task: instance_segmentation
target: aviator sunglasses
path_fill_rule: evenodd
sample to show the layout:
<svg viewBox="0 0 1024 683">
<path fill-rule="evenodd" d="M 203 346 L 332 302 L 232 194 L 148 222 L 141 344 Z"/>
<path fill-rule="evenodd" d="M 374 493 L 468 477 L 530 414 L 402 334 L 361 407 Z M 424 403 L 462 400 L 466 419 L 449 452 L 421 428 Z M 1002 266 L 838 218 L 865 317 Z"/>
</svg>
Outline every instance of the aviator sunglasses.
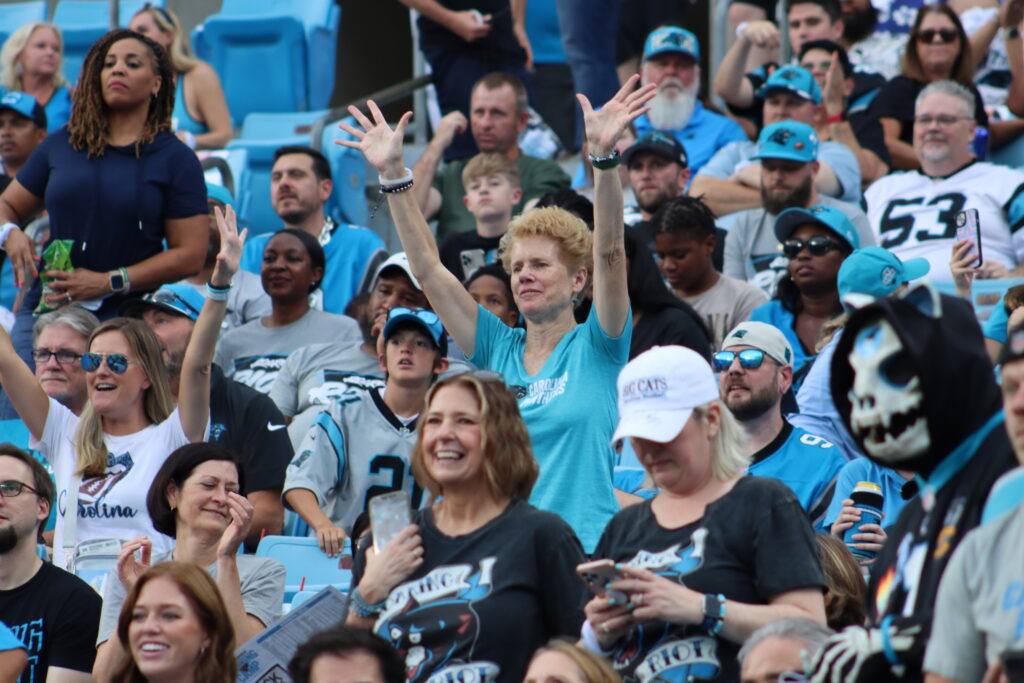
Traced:
<svg viewBox="0 0 1024 683">
<path fill-rule="evenodd" d="M 793 259 L 797 257 L 801 251 L 806 248 L 811 255 L 816 256 L 822 256 L 826 254 L 831 250 L 839 248 L 839 244 L 835 241 L 824 235 L 814 235 L 805 241 L 797 239 L 787 239 L 782 243 L 784 255 L 789 259 Z"/>
<path fill-rule="evenodd" d="M 105 360 L 107 366 L 112 373 L 119 375 L 125 373 L 130 364 L 139 364 L 138 362 L 129 360 L 125 355 L 118 353 L 102 354 L 89 352 L 85 354 L 81 357 L 81 366 L 87 373 L 92 373 L 97 371 Z"/>
<path fill-rule="evenodd" d="M 751 370 L 759 368 L 763 363 L 765 356 L 764 351 L 757 349 L 746 349 L 738 352 L 730 351 L 721 351 L 713 354 L 713 365 L 716 372 L 725 372 L 731 367 L 734 360 L 738 357 L 741 368 Z"/>
</svg>

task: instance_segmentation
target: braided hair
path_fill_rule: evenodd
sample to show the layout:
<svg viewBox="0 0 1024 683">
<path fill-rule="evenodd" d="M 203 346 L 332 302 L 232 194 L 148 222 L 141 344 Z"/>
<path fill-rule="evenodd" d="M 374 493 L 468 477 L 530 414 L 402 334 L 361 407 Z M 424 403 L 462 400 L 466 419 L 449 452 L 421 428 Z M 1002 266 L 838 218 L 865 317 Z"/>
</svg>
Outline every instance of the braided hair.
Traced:
<svg viewBox="0 0 1024 683">
<path fill-rule="evenodd" d="M 68 125 L 70 144 L 77 151 L 85 150 L 90 157 L 102 156 L 107 148 L 108 120 L 108 107 L 103 98 L 101 74 L 107 53 L 113 44 L 126 39 L 134 39 L 147 46 L 153 59 L 155 71 L 161 79 L 161 85 L 157 94 L 151 99 L 142 134 L 135 144 L 136 157 L 140 156 L 141 145 L 151 143 L 157 134 L 171 129 L 171 117 L 174 106 L 175 90 L 173 72 L 168 54 L 158 43 L 143 35 L 127 29 L 119 29 L 107 33 L 92 46 L 85 58 L 78 86 L 74 98 L 74 104 Z"/>
</svg>

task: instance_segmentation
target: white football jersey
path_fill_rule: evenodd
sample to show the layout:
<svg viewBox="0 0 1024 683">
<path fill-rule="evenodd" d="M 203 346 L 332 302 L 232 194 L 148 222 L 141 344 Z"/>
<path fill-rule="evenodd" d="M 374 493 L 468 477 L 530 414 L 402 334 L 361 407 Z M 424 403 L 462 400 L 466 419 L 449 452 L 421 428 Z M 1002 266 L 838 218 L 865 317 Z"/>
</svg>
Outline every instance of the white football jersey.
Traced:
<svg viewBox="0 0 1024 683">
<path fill-rule="evenodd" d="M 888 175 L 874 182 L 865 193 L 868 218 L 879 245 L 890 250 L 904 260 L 919 257 L 927 258 L 931 265 L 929 280 L 952 283 L 949 261 L 957 229 L 957 215 L 967 209 L 978 209 L 983 260 L 999 262 L 1011 270 L 1024 260 L 1024 200 L 1024 173 L 1011 168 L 986 162 L 975 162 L 946 178 L 931 178 L 917 171 L 899 172 Z"/>
</svg>

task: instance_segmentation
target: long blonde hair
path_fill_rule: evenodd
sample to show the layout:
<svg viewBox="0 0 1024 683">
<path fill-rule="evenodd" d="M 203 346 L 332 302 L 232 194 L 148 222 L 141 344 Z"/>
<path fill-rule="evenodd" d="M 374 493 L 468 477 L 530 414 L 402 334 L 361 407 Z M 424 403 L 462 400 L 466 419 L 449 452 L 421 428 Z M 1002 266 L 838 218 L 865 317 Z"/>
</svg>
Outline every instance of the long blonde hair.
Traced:
<svg viewBox="0 0 1024 683">
<path fill-rule="evenodd" d="M 0 52 L 0 85 L 10 90 L 23 90 L 21 71 L 17 62 L 28 43 L 33 33 L 40 28 L 47 28 L 53 31 L 56 36 L 60 49 L 60 55 L 56 72 L 53 77 L 53 85 L 57 88 L 68 84 L 63 72 L 64 66 L 64 43 L 62 34 L 59 28 L 54 24 L 42 21 L 37 21 L 21 26 L 5 41 Z"/>
<path fill-rule="evenodd" d="M 143 14 L 149 14 L 158 28 L 164 32 L 173 34 L 172 42 L 167 50 L 174 70 L 180 73 L 187 73 L 200 64 L 201 60 L 196 57 L 192 51 L 187 33 L 182 27 L 180 22 L 174 13 L 167 9 L 150 5 L 142 7 L 133 17 Z"/>
<path fill-rule="evenodd" d="M 124 337 L 151 384 L 144 392 L 142 403 L 145 415 L 151 424 L 161 424 L 173 411 L 173 402 L 167 379 L 167 374 L 157 338 L 147 325 L 139 320 L 121 317 L 108 320 L 95 329 L 89 339 L 88 349 L 99 335 L 116 330 Z M 82 412 L 75 435 L 75 447 L 77 458 L 76 473 L 84 476 L 101 476 L 106 472 L 108 451 L 105 442 L 101 416 L 95 413 L 90 400 Z"/>
</svg>

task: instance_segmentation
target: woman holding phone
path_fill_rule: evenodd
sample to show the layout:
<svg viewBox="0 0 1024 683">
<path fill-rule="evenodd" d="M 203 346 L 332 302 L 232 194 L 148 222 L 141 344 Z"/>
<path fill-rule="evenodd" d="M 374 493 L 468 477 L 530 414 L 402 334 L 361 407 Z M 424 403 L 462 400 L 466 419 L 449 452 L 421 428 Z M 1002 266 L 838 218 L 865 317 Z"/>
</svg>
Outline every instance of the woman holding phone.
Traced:
<svg viewBox="0 0 1024 683">
<path fill-rule="evenodd" d="M 825 625 L 824 585 L 811 526 L 795 495 L 778 480 L 744 475 L 748 461 L 741 448 L 738 424 L 719 397 L 719 389 L 710 364 L 691 349 L 675 346 L 652 348 L 629 363 L 617 379 L 620 420 L 614 439 L 628 438 L 659 492 L 655 498 L 621 510 L 607 526 L 593 557 L 615 561 L 620 576 L 609 588 L 627 594 L 625 604 L 609 595 L 596 597 L 587 604 L 583 639 L 588 648 L 609 657 L 624 681 L 685 680 L 688 672 L 710 680 L 739 681 L 739 668 L 736 658 L 741 642 L 759 627 L 782 618 L 807 617 Z M 765 354 L 758 365 L 775 362 Z"/>
<path fill-rule="evenodd" d="M 468 372 L 441 379 L 428 393 L 411 467 L 418 482 L 430 491 L 436 502 L 414 513 L 413 522 L 376 553 L 368 537 L 356 553 L 348 624 L 374 630 L 405 655 L 408 683 L 425 683 L 428 679 L 522 681 L 532 652 L 555 636 L 578 636 L 584 587 L 575 576 L 575 567 L 584 560 L 581 545 L 567 524 L 554 514 L 538 510 L 526 502 L 538 474 L 529 439 L 512 391 L 499 379 Z"/>
</svg>

